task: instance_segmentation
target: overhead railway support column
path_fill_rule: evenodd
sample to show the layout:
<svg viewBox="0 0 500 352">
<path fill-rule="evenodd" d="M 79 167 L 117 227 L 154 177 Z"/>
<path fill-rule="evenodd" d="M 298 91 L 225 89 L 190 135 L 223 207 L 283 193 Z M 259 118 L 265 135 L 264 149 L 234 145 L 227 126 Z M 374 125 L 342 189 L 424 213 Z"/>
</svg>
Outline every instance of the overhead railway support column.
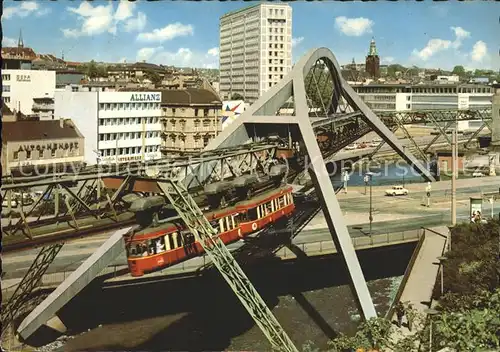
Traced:
<svg viewBox="0 0 500 352">
<path fill-rule="evenodd" d="M 30 336 L 40 327 L 52 318 L 57 312 L 86 286 L 105 268 L 120 254 L 125 250 L 124 246 L 123 235 L 130 231 L 130 227 L 117 231 L 95 252 L 76 270 L 70 274 L 68 278 L 60 285 L 38 306 L 23 320 L 17 331 L 22 338 L 26 339 Z"/>
<path fill-rule="evenodd" d="M 492 103 L 493 104 L 492 109 L 492 137 L 491 144 L 494 151 L 500 152 L 500 84 L 494 85 L 495 92 Z"/>
<path fill-rule="evenodd" d="M 339 252 L 343 255 L 347 269 L 350 275 L 351 286 L 362 316 L 367 319 L 377 315 L 357 258 L 332 185 L 325 167 L 323 158 L 313 131 L 311 117 L 330 119 L 334 125 L 337 117 L 339 122 L 349 113 L 355 113 L 354 121 L 356 125 L 366 124 L 377 133 L 428 181 L 434 181 L 433 175 L 412 155 L 404 151 L 401 144 L 384 124 L 364 103 L 340 76 L 340 68 L 333 54 L 325 47 L 308 52 L 295 66 L 293 70 L 279 83 L 273 87 L 207 146 L 208 150 L 237 145 L 252 138 L 260 138 L 270 134 L 276 134 L 282 137 L 283 132 L 292 129 L 292 135 L 296 141 L 302 140 L 310 165 L 310 172 L 318 194 L 334 242 Z M 321 71 L 319 78 L 326 76 L 325 80 L 315 78 L 316 68 Z M 317 86 L 318 82 L 329 85 L 325 88 Z M 356 127 L 349 132 L 356 135 Z M 293 111 L 288 111 L 290 106 L 293 106 Z"/>
</svg>

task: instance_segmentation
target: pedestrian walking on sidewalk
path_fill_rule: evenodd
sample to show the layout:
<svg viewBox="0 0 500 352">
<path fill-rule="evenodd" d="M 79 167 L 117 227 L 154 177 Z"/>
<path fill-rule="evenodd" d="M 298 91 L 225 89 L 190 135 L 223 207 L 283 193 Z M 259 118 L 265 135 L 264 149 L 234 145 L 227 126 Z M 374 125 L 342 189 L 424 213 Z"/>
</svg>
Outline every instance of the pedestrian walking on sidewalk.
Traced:
<svg viewBox="0 0 500 352">
<path fill-rule="evenodd" d="M 402 302 L 398 302 L 397 306 L 396 304 L 396 309 L 397 321 L 398 327 L 401 327 L 402 325 L 402 320 L 405 314 L 405 308 Z"/>
<path fill-rule="evenodd" d="M 406 310 L 406 317 L 409 331 L 412 331 L 412 327 L 415 319 L 416 313 L 415 309 L 414 309 L 412 304 L 408 304 L 408 306 Z"/>
</svg>

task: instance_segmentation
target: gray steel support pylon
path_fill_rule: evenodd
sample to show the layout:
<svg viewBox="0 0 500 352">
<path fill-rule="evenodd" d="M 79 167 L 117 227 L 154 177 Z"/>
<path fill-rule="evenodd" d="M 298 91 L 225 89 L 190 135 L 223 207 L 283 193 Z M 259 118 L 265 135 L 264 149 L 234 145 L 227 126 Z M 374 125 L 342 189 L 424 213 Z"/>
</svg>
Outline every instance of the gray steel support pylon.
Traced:
<svg viewBox="0 0 500 352">
<path fill-rule="evenodd" d="M 30 296 L 41 281 L 43 276 L 60 251 L 64 244 L 65 243 L 59 243 L 52 245 L 43 247 L 40 251 L 14 292 L 14 293 L 8 302 L 5 306 L 2 305 L 1 321 L 2 327 L 2 337 L 5 330 L 6 332 L 9 326 L 16 317 L 26 312 L 22 310 L 28 307 L 27 302 Z"/>
<path fill-rule="evenodd" d="M 355 111 L 361 111 L 363 120 L 387 143 L 405 160 L 410 164 L 428 181 L 434 181 L 434 177 L 430 173 L 409 151 L 405 151 L 401 143 L 372 111 L 368 107 L 340 75 L 340 68 L 332 52 L 324 47 L 312 50 L 299 61 L 288 75 L 277 84 L 271 88 L 253 104 L 237 119 L 219 134 L 205 149 L 210 150 L 242 144 L 251 138 L 248 130 L 255 129 L 260 124 L 266 124 L 266 131 L 270 133 L 270 126 L 276 126 L 276 130 L 282 129 L 284 125 L 298 125 L 311 163 L 309 167 L 318 195 L 321 199 L 322 208 L 335 244 L 339 252 L 344 258 L 350 277 L 351 286 L 362 315 L 366 320 L 377 315 L 355 252 L 338 202 L 330 180 L 309 119 L 309 114 L 304 83 L 304 78 L 320 59 L 324 62 L 332 76 L 335 93 L 343 97 Z M 280 109 L 292 97 L 295 105 L 295 116 L 281 116 L 276 114 Z"/>
<path fill-rule="evenodd" d="M 131 227 L 118 230 L 112 235 L 83 263 L 73 272 L 39 305 L 23 320 L 17 330 L 21 337 L 25 339 L 29 338 L 40 326 L 44 324 L 50 319 L 66 304 L 86 286 L 125 249 L 123 235 L 130 231 Z"/>
<path fill-rule="evenodd" d="M 296 115 L 299 117 L 297 122 L 308 154 L 311 161 L 310 167 L 308 168 L 323 210 L 324 215 L 337 250 L 342 253 L 350 277 L 351 287 L 354 293 L 355 298 L 365 319 L 375 318 L 377 314 L 360 265 L 339 204 L 331 181 L 327 170 L 312 127 L 308 119 L 300 118 L 308 116 L 308 106 L 305 97 L 305 91 L 304 80 L 299 77 L 293 80 L 294 98 Z"/>
<path fill-rule="evenodd" d="M 256 323 L 272 345 L 273 349 L 281 351 L 298 351 L 294 344 L 286 333 L 243 271 L 224 244 L 210 224 L 199 207 L 182 184 L 157 182 L 159 187 L 200 244 L 211 259 L 223 277 L 240 300 Z"/>
</svg>

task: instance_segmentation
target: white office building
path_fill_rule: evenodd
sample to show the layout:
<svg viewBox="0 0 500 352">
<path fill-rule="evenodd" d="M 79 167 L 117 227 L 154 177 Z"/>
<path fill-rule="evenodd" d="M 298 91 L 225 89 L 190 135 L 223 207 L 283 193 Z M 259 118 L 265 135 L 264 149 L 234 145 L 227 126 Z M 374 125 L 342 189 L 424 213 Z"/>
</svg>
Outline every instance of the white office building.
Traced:
<svg viewBox="0 0 500 352">
<path fill-rule="evenodd" d="M 93 165 L 98 162 L 108 164 L 136 161 L 149 161 L 161 158 L 160 148 L 161 144 L 161 92 L 125 92 L 103 91 L 72 91 L 70 86 L 68 90 L 55 91 L 55 118 L 71 118 L 85 138 L 85 162 L 89 165 Z"/>
<path fill-rule="evenodd" d="M 404 111 L 427 110 L 436 110 L 473 109 L 490 107 L 492 103 L 493 88 L 487 85 L 471 84 L 452 84 L 436 83 L 434 84 L 418 84 L 414 85 L 396 84 L 374 84 L 353 86 L 354 89 L 368 106 L 375 111 Z M 473 121 L 460 123 L 459 128 L 464 129 L 476 127 L 477 123 Z"/>
<path fill-rule="evenodd" d="M 27 115 L 35 114 L 33 110 L 34 98 L 49 96 L 53 96 L 56 86 L 56 71 L 6 69 L 1 71 L 2 77 L 2 98 L 4 103 L 8 106 L 11 111 L 15 110 Z"/>
<path fill-rule="evenodd" d="M 232 100 L 233 94 L 238 94 L 244 97 L 246 103 L 252 103 L 271 87 L 281 80 L 291 69 L 292 65 L 292 9 L 288 4 L 270 3 L 263 3 L 225 14 L 220 20 L 220 97 L 226 100 Z"/>
</svg>

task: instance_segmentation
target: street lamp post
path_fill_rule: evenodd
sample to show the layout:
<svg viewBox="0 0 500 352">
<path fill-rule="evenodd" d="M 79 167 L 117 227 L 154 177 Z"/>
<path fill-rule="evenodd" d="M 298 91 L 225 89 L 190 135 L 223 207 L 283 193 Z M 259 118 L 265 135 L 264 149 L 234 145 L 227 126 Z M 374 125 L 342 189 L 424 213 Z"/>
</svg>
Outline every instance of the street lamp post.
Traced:
<svg viewBox="0 0 500 352">
<path fill-rule="evenodd" d="M 452 166 L 451 189 L 451 225 L 455 227 L 457 220 L 456 195 L 456 190 L 457 168 L 457 155 L 458 155 L 457 151 L 458 147 L 457 142 L 457 132 L 456 127 L 453 131 L 452 138 Z"/>
<path fill-rule="evenodd" d="M 370 191 L 369 212 L 369 217 L 370 229 L 369 233 L 371 237 L 372 234 L 372 224 L 373 220 L 372 203 L 372 186 L 373 174 L 370 172 L 369 172 L 365 174 L 367 175 L 369 179 Z"/>
<path fill-rule="evenodd" d="M 440 312 L 437 311 L 437 310 L 429 308 L 430 309 L 425 309 L 424 312 L 429 315 L 430 319 L 429 330 L 429 352 L 432 352 L 432 317 Z"/>
<path fill-rule="evenodd" d="M 441 296 L 443 296 L 444 292 L 444 263 L 447 259 L 447 257 L 443 256 L 441 256 L 437 258 L 440 262 L 440 276 L 441 292 Z"/>
<path fill-rule="evenodd" d="M 367 192 L 367 187 L 369 180 L 370 179 L 368 175 L 365 175 L 364 178 L 365 189 L 364 193 L 366 196 Z"/>
</svg>

